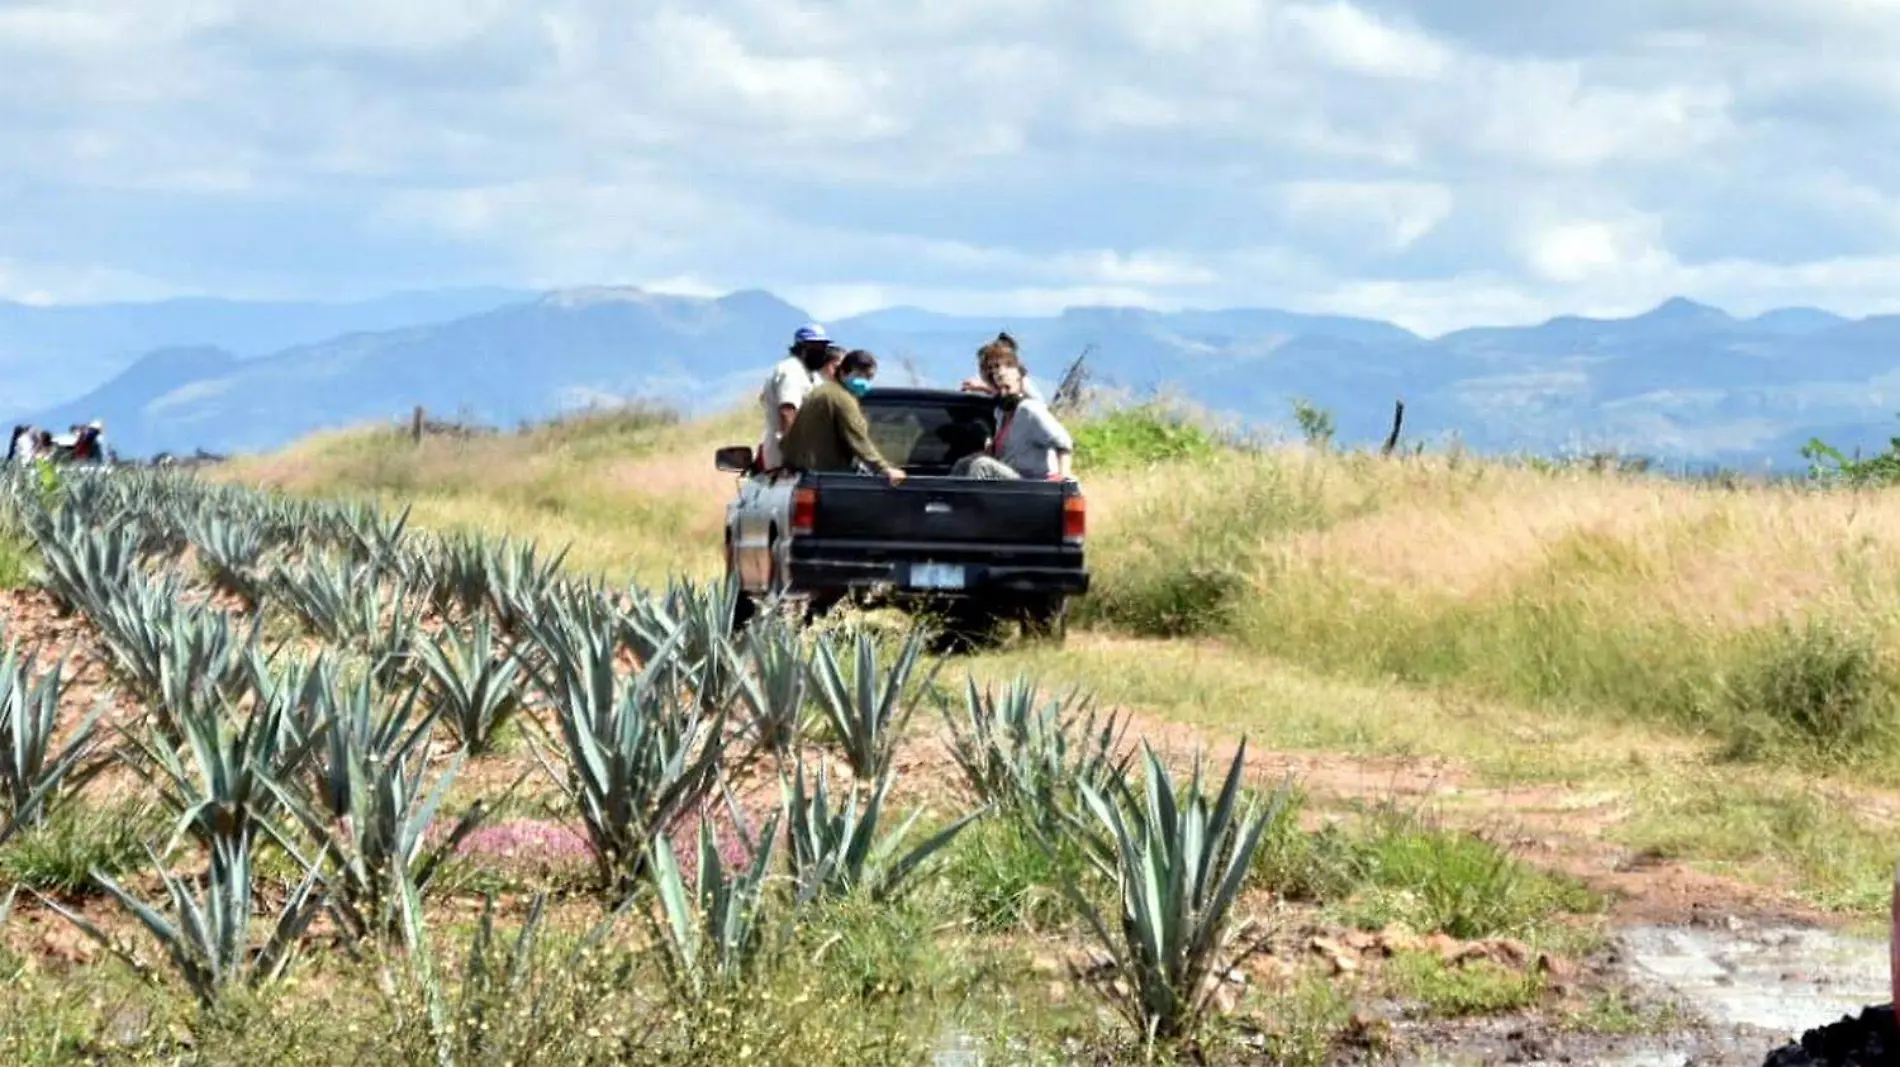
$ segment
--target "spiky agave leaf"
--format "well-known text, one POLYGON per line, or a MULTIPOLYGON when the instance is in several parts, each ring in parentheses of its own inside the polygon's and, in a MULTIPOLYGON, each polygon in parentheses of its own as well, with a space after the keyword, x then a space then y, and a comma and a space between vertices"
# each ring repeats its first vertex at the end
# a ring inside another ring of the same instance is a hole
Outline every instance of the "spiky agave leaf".
POLYGON ((241 631, 230 613, 193 605, 182 600, 183 585, 175 571, 158 578, 135 578, 95 621, 118 672, 130 682, 133 690, 147 702, 150 715, 166 729, 176 732, 179 708, 235 700, 241 695, 248 680, 244 665, 261 640, 262 619, 252 616, 248 630, 241 631))
MULTIPOLYGON (((290 891, 267 939, 256 944, 249 929, 256 914, 253 897, 254 875, 249 845, 237 840, 220 840, 213 845, 213 860, 202 898, 188 878, 172 873, 148 845, 146 852, 169 897, 174 918, 170 919, 99 870, 92 871, 93 880, 138 922, 165 952, 174 969, 205 1010, 213 1009, 233 985, 261 986, 280 979, 294 960, 301 939, 315 917, 324 910, 324 901, 315 893, 320 867, 308 864, 303 882, 290 891)), ((134 952, 87 919, 41 895, 41 902, 136 969, 145 969, 134 952)))
POLYGON ((869 892, 874 900, 889 901, 903 894, 912 875, 986 810, 971 811, 899 856, 898 851, 922 814, 921 808, 891 832, 878 836, 885 803, 893 778, 888 772, 879 778, 865 799, 862 794, 864 782, 853 780, 845 805, 833 807, 828 763, 822 762, 810 791, 805 782, 806 766, 802 757, 797 761, 792 782, 784 785, 789 869, 799 904, 845 896, 861 890, 869 892))
POLYGON ((262 834, 289 848, 274 823, 279 811, 278 788, 296 775, 309 758, 317 739, 300 735, 292 706, 281 700, 255 701, 241 717, 231 703, 221 700, 178 709, 174 730, 161 723, 154 723, 149 741, 134 736, 131 743, 139 756, 130 766, 156 784, 161 797, 178 816, 173 841, 188 834, 209 848, 221 840, 251 847, 262 834))
POLYGON ((416 718, 416 690, 399 702, 383 707, 365 678, 355 687, 326 693, 328 713, 323 746, 314 757, 302 790, 271 784, 279 799, 337 860, 337 869, 325 879, 341 922, 357 937, 387 936, 400 929, 401 907, 394 890, 403 883, 424 897, 440 868, 485 817, 491 802, 502 803, 526 777, 525 773, 501 798, 486 798, 464 813, 447 835, 430 846, 428 840, 438 809, 461 768, 459 755, 429 789, 424 784, 427 745, 434 720, 433 712, 416 718))
POLYGON ((832 637, 820 635, 812 665, 811 686, 822 714, 838 738, 854 774, 866 779, 878 778, 885 769, 903 727, 916 709, 911 686, 927 686, 937 667, 933 666, 923 678, 914 680, 925 646, 925 637, 920 631, 910 631, 888 670, 880 670, 876 638, 860 630, 852 635, 852 647, 855 654, 852 675, 848 680, 839 663, 832 637))
POLYGON ((80 612, 94 618, 106 612, 136 575, 141 533, 127 521, 94 525, 102 517, 89 515, 75 507, 67 507, 30 523, 29 533, 34 537, 41 559, 43 585, 63 613, 80 612))
POLYGON ((515 545, 505 537, 501 542, 484 553, 485 597, 488 608, 505 634, 518 634, 527 620, 541 613, 560 581, 561 567, 571 546, 563 546, 552 558, 540 559, 537 545, 530 540, 515 545))
POLYGON ((16 643, 9 641, 0 659, 0 794, 4 794, 5 808, 0 814, 0 844, 17 832, 44 823, 56 798, 67 796, 105 765, 91 759, 97 748, 97 726, 105 705, 97 705, 76 727, 63 746, 55 750, 54 742, 63 687, 63 658, 35 680, 33 653, 22 655, 16 643))
POLYGON ((1102 790, 1125 777, 1135 755, 1122 744, 1128 723, 1112 712, 1101 716, 1088 695, 1074 692, 1065 698, 1045 699, 1030 679, 1019 677, 999 694, 993 689, 979 689, 975 676, 969 676, 960 702, 942 698, 940 706, 951 736, 947 747, 978 799, 1012 811, 1053 832, 1079 800, 1074 787, 1082 782, 1102 790))
POLYGON ((214 510, 208 509, 194 516, 187 526, 187 533, 198 558, 209 574, 215 587, 224 592, 241 598, 249 609, 255 609, 261 600, 268 584, 257 569, 265 548, 265 537, 260 527, 252 522, 232 520, 214 510))
POLYGON ((559 730, 568 765, 565 775, 548 768, 578 805, 603 883, 618 892, 628 891, 645 867, 647 840, 704 797, 714 782, 722 751, 723 710, 710 716, 671 685, 672 663, 682 637, 678 636, 628 681, 614 675, 616 644, 611 631, 574 627, 561 615, 527 622, 547 665, 538 671, 540 684, 556 702, 559 730))
POLYGON ((1115 964, 1115 972, 1126 984, 1098 983, 1097 987, 1147 1040, 1170 1040, 1190 1034, 1204 1016, 1219 978, 1215 968, 1230 968, 1229 950, 1249 924, 1231 924, 1231 911, 1245 883, 1264 828, 1271 824, 1289 794, 1284 788, 1275 793, 1264 812, 1252 801, 1241 811, 1238 805, 1245 764, 1244 739, 1212 804, 1202 791, 1203 765, 1197 753, 1190 781, 1178 791, 1156 753, 1143 743, 1147 785, 1141 796, 1112 797, 1086 783, 1079 787, 1092 819, 1075 822, 1091 846, 1087 851, 1118 889, 1120 920, 1112 926, 1087 897, 1074 874, 1065 876, 1063 887, 1115 964))
POLYGON ((522 707, 521 661, 497 652, 491 622, 485 617, 476 619, 467 638, 450 629, 433 639, 417 641, 415 651, 431 703, 456 733, 471 756, 490 752, 497 734, 522 707))
POLYGON ((809 683, 804 647, 796 630, 785 621, 774 617, 757 619, 741 639, 743 669, 738 673, 735 685, 739 699, 747 713, 746 726, 755 744, 782 760, 789 757, 803 735, 810 716, 808 703, 809 683))
POLYGON ((694 889, 690 892, 669 841, 663 834, 653 836, 650 874, 660 902, 659 942, 668 979, 676 994, 689 1001, 699 997, 711 981, 743 978, 764 944, 763 889, 770 869, 780 814, 774 811, 755 844, 745 842, 752 858, 748 865, 727 871, 720 855, 710 819, 699 820, 698 857, 694 889))

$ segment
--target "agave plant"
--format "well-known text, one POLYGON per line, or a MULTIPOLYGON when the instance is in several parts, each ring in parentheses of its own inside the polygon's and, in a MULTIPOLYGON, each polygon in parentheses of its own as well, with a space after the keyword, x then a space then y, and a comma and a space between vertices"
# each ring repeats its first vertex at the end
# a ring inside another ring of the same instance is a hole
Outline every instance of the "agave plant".
POLYGON ((446 617, 453 614, 468 615, 485 609, 488 601, 491 548, 487 538, 479 532, 457 531, 432 538, 427 549, 419 558, 418 583, 428 590, 431 606, 438 614, 446 617))
POLYGON ((416 654, 429 695, 437 712, 450 724, 470 756, 489 753, 501 728, 522 708, 520 661, 510 655, 497 654, 491 622, 484 617, 476 619, 467 638, 449 629, 434 639, 417 641, 416 654))
POLYGON ((76 508, 66 508, 32 524, 32 530, 42 561, 44 586, 63 613, 81 612, 89 616, 102 615, 136 574, 140 540, 138 531, 122 523, 96 527, 76 508))
POLYGON ((968 678, 958 714, 948 699, 940 702, 950 734, 948 748, 978 799, 1023 817, 1047 832, 1055 832, 1080 799, 1075 786, 1087 783, 1100 793, 1125 777, 1134 756, 1121 745, 1128 724, 1113 713, 1101 717, 1086 694, 1045 700, 1033 682, 1019 677, 999 695, 979 687, 974 676, 968 678))
POLYGON ((294 567, 274 566, 269 583, 281 601, 292 609, 315 635, 334 644, 351 644, 376 631, 381 621, 382 598, 374 566, 342 556, 315 556, 294 567))
POLYGON ((677 661, 684 682, 707 707, 725 707, 737 698, 742 665, 731 641, 731 625, 739 594, 736 582, 697 584, 689 581, 671 580, 663 597, 655 597, 638 590, 632 591, 630 610, 622 616, 621 635, 636 657, 644 661, 676 632, 684 631, 684 644, 677 661))
POLYGON ((407 504, 393 519, 372 505, 354 502, 333 510, 329 524, 332 538, 348 557, 360 563, 381 567, 398 556, 405 545, 404 537, 412 506, 407 504))
POLYGON ((1190 781, 1178 792, 1160 760, 1145 742, 1146 791, 1139 797, 1129 788, 1103 790, 1084 782, 1078 786, 1092 819, 1075 821, 1092 862, 1118 888, 1120 920, 1112 925, 1086 896, 1073 875, 1062 884, 1114 964, 1094 985, 1150 1043, 1188 1037, 1203 1019, 1219 983, 1247 952, 1233 949, 1251 923, 1232 923, 1232 910, 1248 876, 1263 831, 1275 819, 1289 794, 1284 788, 1274 793, 1263 812, 1253 800, 1239 810, 1245 755, 1244 739, 1212 804, 1202 792, 1203 764, 1197 753, 1190 781))
POLYGON ((311 759, 306 789, 294 790, 270 781, 275 796, 337 860, 335 872, 325 878, 340 921, 355 936, 389 935, 399 929, 400 910, 397 887, 408 883, 421 897, 463 839, 480 825, 488 809, 488 801, 478 802, 432 845, 427 842, 436 815, 462 764, 459 755, 437 779, 432 790, 424 789, 425 756, 434 714, 416 717, 416 693, 413 689, 406 700, 381 708, 367 677, 352 688, 325 690, 324 744, 311 759))
POLYGON ((97 738, 96 728, 104 705, 97 706, 74 730, 63 746, 55 750, 54 743, 62 685, 63 661, 54 664, 41 678, 33 679, 34 655, 21 653, 17 645, 10 641, 0 659, 0 794, 6 805, 0 813, 0 844, 19 831, 43 824, 54 802, 80 786, 104 764, 93 760, 97 738))
POLYGON ((758 620, 747 630, 743 642, 743 671, 737 675, 736 689, 747 714, 746 727, 757 745, 784 761, 794 752, 809 717, 807 699, 809 678, 802 645, 796 630, 781 620, 758 620))
POLYGON ((531 541, 515 545, 506 538, 484 556, 486 575, 486 594, 488 607, 505 633, 515 634, 520 632, 525 622, 537 615, 559 583, 562 565, 570 549, 565 546, 550 559, 539 559, 537 546, 531 541))
POLYGON ((175 731, 165 723, 155 723, 149 740, 133 737, 133 769, 156 782, 161 798, 179 817, 173 840, 187 834, 209 847, 220 841, 242 845, 246 859, 260 835, 272 837, 284 844, 275 824, 282 786, 299 772, 317 741, 298 730, 296 712, 288 700, 255 700, 241 718, 228 701, 196 703, 175 709, 175 731))
POLYGON ((160 578, 137 578, 95 620, 116 669, 148 703, 150 714, 165 728, 176 733, 180 709, 237 700, 249 679, 244 669, 248 656, 260 646, 262 619, 253 616, 248 631, 241 632, 230 614, 191 605, 181 601, 182 584, 175 572, 160 578))
MULTIPOLYGON (((175 970, 205 1010, 213 1010, 233 985, 261 986, 280 979, 294 960, 303 934, 325 906, 315 891, 320 868, 311 864, 302 882, 291 889, 266 940, 256 944, 250 927, 257 916, 253 894, 254 875, 250 845, 239 839, 220 838, 214 842, 208 880, 201 898, 190 878, 169 871, 158 855, 147 848, 153 869, 168 893, 176 919, 168 919, 156 908, 138 898, 101 871, 92 871, 92 877, 120 906, 133 915, 164 951, 175 970)), ((42 896, 42 902, 142 974, 150 971, 131 947, 115 939, 89 920, 42 896)))
POLYGON ((819 637, 812 667, 811 686, 824 717, 835 734, 854 773, 862 779, 877 779, 885 770, 900 733, 916 708, 911 686, 927 687, 935 669, 921 679, 914 679, 926 643, 922 632, 911 631, 887 671, 881 671, 875 636, 861 630, 851 636, 855 654, 853 675, 848 681, 829 637, 819 637))
POLYGON ((797 763, 792 782, 784 786, 790 873, 799 904, 838 898, 863 890, 877 901, 888 901, 900 896, 917 870, 985 811, 971 811, 899 856, 898 850, 923 813, 919 809, 893 831, 880 837, 878 832, 892 776, 880 776, 860 811, 863 783, 854 780, 845 804, 833 808, 828 764, 822 763, 809 792, 805 783, 806 767, 802 757, 797 763))
POLYGON ((614 675, 616 644, 612 631, 575 626, 563 616, 528 621, 547 664, 539 670, 541 687, 553 697, 568 768, 564 775, 549 768, 579 807, 602 883, 617 892, 629 891, 646 865, 647 841, 706 795, 714 783, 722 751, 723 711, 708 715, 669 683, 681 638, 679 634, 631 680, 623 681, 614 675))
POLYGON ((188 535, 200 561, 208 572, 215 587, 222 591, 240 598, 248 609, 256 609, 268 584, 256 571, 265 547, 264 534, 258 525, 241 521, 231 521, 215 513, 202 513, 188 526, 188 535))
POLYGON ((751 862, 728 870, 720 854, 710 818, 698 821, 698 854, 694 888, 690 892, 671 845, 663 833, 654 835, 651 873, 663 913, 659 941, 667 977, 677 996, 695 1001, 711 983, 743 978, 764 945, 763 890, 773 857, 779 813, 774 812, 755 841, 741 840, 751 862))

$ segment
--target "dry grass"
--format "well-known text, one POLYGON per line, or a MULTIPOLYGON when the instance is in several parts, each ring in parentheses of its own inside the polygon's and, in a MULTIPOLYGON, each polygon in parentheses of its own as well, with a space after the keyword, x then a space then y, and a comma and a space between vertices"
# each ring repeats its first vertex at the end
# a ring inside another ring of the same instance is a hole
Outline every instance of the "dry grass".
POLYGON ((663 582, 669 574, 704 576, 718 573, 720 534, 734 479, 713 469, 712 452, 718 445, 747 442, 755 432, 745 414, 682 423, 664 412, 636 407, 546 424, 521 433, 469 437, 431 436, 416 444, 398 431, 359 428, 312 437, 282 452, 234 461, 215 470, 217 480, 327 498, 363 498, 398 507, 413 506, 413 521, 435 529, 468 528, 502 532, 554 546, 570 545, 569 565, 619 581, 663 582))

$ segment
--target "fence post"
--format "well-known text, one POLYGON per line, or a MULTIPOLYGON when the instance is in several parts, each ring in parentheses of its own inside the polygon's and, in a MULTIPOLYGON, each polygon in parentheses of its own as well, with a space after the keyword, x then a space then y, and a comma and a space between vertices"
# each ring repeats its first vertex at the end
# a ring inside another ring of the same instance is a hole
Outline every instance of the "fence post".
POLYGON ((425 414, 423 405, 416 405, 413 410, 411 431, 412 441, 417 444, 421 442, 423 434, 425 414))

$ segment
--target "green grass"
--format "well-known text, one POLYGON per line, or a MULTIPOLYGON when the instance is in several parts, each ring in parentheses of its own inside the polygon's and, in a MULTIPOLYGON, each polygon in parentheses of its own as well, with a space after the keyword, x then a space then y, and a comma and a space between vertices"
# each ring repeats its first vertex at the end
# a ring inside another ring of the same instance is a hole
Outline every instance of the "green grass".
POLYGON ((1300 805, 1289 805, 1271 827, 1254 865, 1258 881, 1286 898, 1322 904, 1348 924, 1368 931, 1397 924, 1422 933, 1442 932, 1461 939, 1500 937, 1535 939, 1551 934, 1564 917, 1600 913, 1605 902, 1571 879, 1537 870, 1476 833, 1451 828, 1388 803, 1375 806, 1355 823, 1329 822, 1316 831, 1302 831, 1297 824, 1300 805))
POLYGON ((23 832, 0 849, 0 873, 7 881, 59 897, 75 897, 102 893, 90 875, 95 869, 115 878, 146 863, 145 842, 158 839, 167 827, 150 806, 142 803, 122 803, 95 807, 82 802, 61 804, 44 824, 23 832))
POLYGON ((0 590, 12 590, 26 588, 32 581, 34 558, 30 543, 18 535, 0 529, 0 590))
POLYGON ((1386 976, 1389 987, 1401 997, 1421 1003, 1432 1015, 1443 1018, 1490 1015, 1522 1010, 1535 1004, 1545 991, 1544 977, 1534 971, 1517 971, 1484 958, 1450 965, 1436 954, 1427 952, 1402 952, 1388 962, 1386 976))

